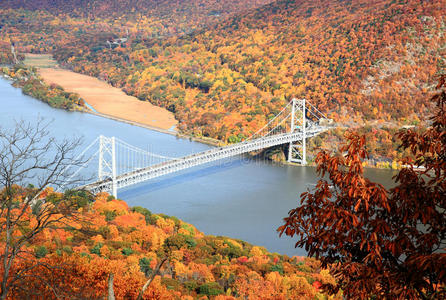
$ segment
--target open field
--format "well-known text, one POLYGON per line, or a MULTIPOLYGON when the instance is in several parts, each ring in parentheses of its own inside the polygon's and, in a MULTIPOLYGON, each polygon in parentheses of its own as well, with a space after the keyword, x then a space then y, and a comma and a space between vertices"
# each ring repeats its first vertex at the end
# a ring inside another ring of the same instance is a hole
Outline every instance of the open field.
POLYGON ((171 128, 177 124, 173 114, 165 109, 153 105, 145 101, 141 101, 134 97, 126 95, 122 90, 114 87, 96 78, 76 73, 68 70, 56 68, 40 68, 39 73, 47 84, 57 84, 63 87, 67 91, 77 93, 90 105, 98 112, 110 116, 142 124, 167 130, 171 128))
POLYGON ((57 67, 57 63, 53 58, 51 54, 36 54, 26 53, 24 63, 25 65, 40 68, 50 68, 57 67))

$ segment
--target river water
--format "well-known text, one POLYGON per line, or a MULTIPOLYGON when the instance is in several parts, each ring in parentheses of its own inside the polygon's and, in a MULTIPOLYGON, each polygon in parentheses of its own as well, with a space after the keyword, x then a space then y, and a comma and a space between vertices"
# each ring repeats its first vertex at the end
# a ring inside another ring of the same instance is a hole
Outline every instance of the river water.
MULTIPOLYGON (((287 237, 279 237, 275 229, 282 224, 282 218, 286 216, 288 211, 298 205, 299 195, 316 182, 317 178, 314 167, 284 166, 267 162, 250 160, 244 157, 237 157, 219 162, 198 167, 175 174, 155 179, 118 191, 118 198, 124 200, 131 206, 143 206, 155 213, 162 213, 175 216, 193 225, 206 234, 227 236, 244 240, 256 245, 264 246, 270 251, 290 255, 305 255, 305 249, 295 249, 293 240, 287 237)), ((85 113, 69 112, 52 108, 46 104, 22 94, 20 89, 13 88, 8 81, 0 78, 0 126, 7 129, 13 127, 15 121, 25 121, 34 122, 40 117, 52 121, 50 128, 51 134, 59 138, 83 137, 86 146, 99 135, 114 136, 131 144, 165 156, 177 157, 205 150, 210 146, 169 135, 85 113)), ((385 185, 389 183, 393 172, 386 170, 369 169, 366 173, 369 178, 385 185)))

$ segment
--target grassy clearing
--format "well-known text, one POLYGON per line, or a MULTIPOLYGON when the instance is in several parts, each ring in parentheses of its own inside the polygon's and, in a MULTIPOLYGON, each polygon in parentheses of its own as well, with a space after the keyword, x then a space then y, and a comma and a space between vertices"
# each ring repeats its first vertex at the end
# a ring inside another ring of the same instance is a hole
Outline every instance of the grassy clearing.
POLYGON ((27 66, 35 67, 40 68, 52 68, 57 67, 57 61, 54 60, 52 54, 36 54, 26 53, 25 56, 24 64, 27 66))

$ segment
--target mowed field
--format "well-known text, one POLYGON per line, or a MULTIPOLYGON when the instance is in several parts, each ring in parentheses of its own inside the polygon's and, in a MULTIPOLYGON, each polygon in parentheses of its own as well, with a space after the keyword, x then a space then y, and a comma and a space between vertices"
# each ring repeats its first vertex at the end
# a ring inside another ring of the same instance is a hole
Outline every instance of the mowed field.
POLYGON ((61 86, 67 91, 77 93, 90 105, 99 113, 137 123, 163 129, 168 130, 177 125, 177 121, 172 113, 163 108, 157 107, 146 101, 141 101, 134 97, 126 95, 122 90, 114 87, 105 82, 93 77, 84 75, 67 70, 54 67, 47 67, 55 63, 51 56, 45 55, 38 56, 34 55, 26 55, 25 63, 33 66, 38 67, 39 73, 46 83, 51 84, 53 83, 61 86))

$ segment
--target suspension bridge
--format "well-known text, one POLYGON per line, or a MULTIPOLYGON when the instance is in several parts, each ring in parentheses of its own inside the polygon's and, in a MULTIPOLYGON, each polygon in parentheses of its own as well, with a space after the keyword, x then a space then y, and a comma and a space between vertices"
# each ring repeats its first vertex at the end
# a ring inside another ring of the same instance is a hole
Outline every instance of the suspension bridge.
POLYGON ((94 157, 98 157, 98 164, 97 181, 75 188, 88 190, 95 194, 99 192, 108 192, 117 197, 118 189, 130 186, 144 181, 204 164, 230 157, 283 144, 289 144, 288 161, 298 163, 302 165, 306 165, 306 140, 317 135, 322 132, 328 130, 329 126, 324 126, 322 121, 327 119, 319 110, 304 99, 292 99, 283 109, 262 128, 242 142, 222 147, 218 147, 202 152, 175 158, 157 154, 139 148, 129 144, 117 138, 101 136, 91 143, 80 155, 81 156, 99 145, 97 150, 72 176, 76 175, 91 162, 94 157))

